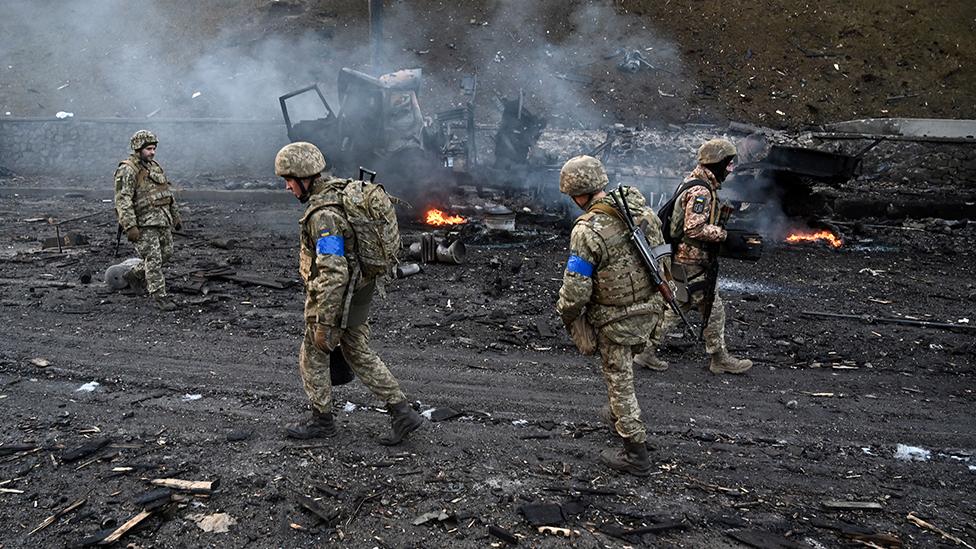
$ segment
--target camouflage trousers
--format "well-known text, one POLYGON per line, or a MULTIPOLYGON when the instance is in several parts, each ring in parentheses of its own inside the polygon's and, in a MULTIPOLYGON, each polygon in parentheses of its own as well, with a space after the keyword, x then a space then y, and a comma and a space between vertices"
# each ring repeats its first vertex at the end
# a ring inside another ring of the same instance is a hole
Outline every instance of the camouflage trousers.
MULTIPOLYGON (((725 306, 716 288, 712 309, 704 333, 705 350, 710 355, 726 349, 725 336, 725 306)), ((665 305, 664 314, 660 316, 660 320, 652 331, 650 344, 655 348, 659 347, 667 333, 674 326, 682 323, 681 319, 673 312, 669 306, 665 305)), ((704 315, 703 304, 705 292, 702 290, 693 292, 689 296, 689 300, 685 302, 679 301, 680 308, 687 315, 694 308, 704 315)))
POLYGON ((166 291, 165 279, 162 272, 162 266, 169 261, 173 252, 173 241, 170 227, 140 227, 141 237, 133 244, 143 261, 132 272, 133 276, 145 282, 149 294, 155 296, 166 296, 166 291))
MULTIPOLYGON (((397 381, 384 363, 369 346, 369 325, 364 323, 344 330, 340 339, 340 345, 344 356, 350 368, 361 381, 379 398, 389 405, 407 400, 397 381)), ((304 340, 300 348, 299 367, 304 389, 313 407, 318 411, 324 413, 331 413, 333 403, 329 364, 329 355, 318 350, 313 344, 314 334, 314 324, 310 323, 306 325, 304 340)))
POLYGON ((626 345, 617 343, 600 334, 597 345, 602 359, 602 373, 607 386, 611 414, 616 420, 614 426, 617 433, 622 437, 636 443, 643 443, 647 441, 646 429, 641 417, 641 412, 637 399, 634 386, 633 359, 634 353, 642 351, 644 344, 626 345))

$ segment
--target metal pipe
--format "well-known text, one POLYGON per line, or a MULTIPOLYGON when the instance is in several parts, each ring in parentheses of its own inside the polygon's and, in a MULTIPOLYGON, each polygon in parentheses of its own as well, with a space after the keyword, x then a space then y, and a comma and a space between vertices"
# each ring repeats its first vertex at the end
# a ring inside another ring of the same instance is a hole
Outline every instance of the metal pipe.
POLYGON ((371 51, 371 56, 370 63, 374 71, 378 74, 382 72, 381 68, 381 64, 383 57, 382 53, 383 37, 383 0, 368 0, 369 20, 369 32, 371 51))

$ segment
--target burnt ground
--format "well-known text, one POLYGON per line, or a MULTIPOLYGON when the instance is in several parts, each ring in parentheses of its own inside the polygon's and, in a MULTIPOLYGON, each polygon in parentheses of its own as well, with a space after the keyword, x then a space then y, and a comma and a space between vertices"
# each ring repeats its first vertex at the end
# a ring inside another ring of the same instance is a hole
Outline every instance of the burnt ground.
MULTIPOLYGON (((499 547, 487 525, 502 527, 530 547, 609 546, 739 547, 765 534, 788 537, 760 547, 842 547, 854 544, 824 525, 854 525, 894 536, 912 548, 954 545, 906 519, 910 512, 970 544, 976 542, 974 395, 974 338, 969 334, 909 326, 802 317, 806 310, 976 323, 972 226, 950 227, 937 221, 856 228, 842 248, 770 246, 755 265, 729 261, 722 267, 730 347, 758 364, 742 377, 713 377, 703 368, 705 356, 692 342, 673 334, 662 354, 673 365, 667 373, 636 372, 636 387, 650 433, 654 474, 645 481, 615 474, 596 463, 600 451, 617 443, 595 416, 606 395, 595 361, 576 354, 552 312, 566 251, 565 230, 545 226, 515 242, 489 241, 469 248, 469 262, 461 267, 434 265, 393 285, 372 314, 374 346, 423 410, 453 408, 462 416, 430 424, 403 446, 388 449, 375 442, 389 422, 359 381, 335 391, 341 429, 336 439, 308 444, 283 439, 279 428, 307 407, 295 364, 302 324, 302 296, 298 285, 286 290, 212 282, 207 295, 177 294, 184 305, 177 313, 158 313, 144 298, 112 292, 96 279, 113 259, 114 220, 109 205, 92 199, 14 197, 9 192, 0 204, 0 300, 4 335, 0 347, 0 396, 5 418, 0 429, 0 546, 64 546, 123 523, 143 508, 134 501, 151 489, 149 478, 221 481, 211 496, 186 497, 159 510, 121 541, 131 547, 295 547, 329 543, 352 547, 499 547), (103 212, 74 225, 92 244, 63 254, 39 250, 38 238, 54 228, 24 219, 82 215, 103 212), (570 540, 539 534, 518 513, 529 502, 564 503, 568 527, 580 534, 570 540), (238 522, 226 533, 204 533, 190 516, 226 512, 238 522), (879 510, 841 511, 824 508, 827 499, 878 503, 879 510), (69 462, 65 451, 107 436, 110 443, 94 453, 69 462), (930 450, 927 462, 894 459, 898 443, 930 450), (86 504, 31 536, 43 520, 82 497, 86 504), (299 506, 300 496, 314 497, 333 521, 325 523, 299 506), (663 531, 622 540, 620 530, 655 525, 663 531), (444 516, 415 526, 418 515, 443 510, 444 516), (90 268, 96 280, 84 285, 77 276, 90 268), (100 384, 90 393, 77 391, 91 380, 100 384)), ((296 279, 295 205, 234 201, 189 203, 184 210, 191 239, 180 237, 168 277, 172 286, 188 284, 183 274, 219 263, 274 279, 296 279), (210 245, 213 238, 237 240, 229 250, 210 245)))

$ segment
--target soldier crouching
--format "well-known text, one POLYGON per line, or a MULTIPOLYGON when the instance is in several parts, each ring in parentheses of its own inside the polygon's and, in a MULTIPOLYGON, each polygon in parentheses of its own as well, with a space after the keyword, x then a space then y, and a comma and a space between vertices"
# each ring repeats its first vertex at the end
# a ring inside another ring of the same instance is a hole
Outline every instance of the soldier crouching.
MULTIPOLYGON (((662 301, 630 237, 626 226, 605 190, 609 178, 599 160, 588 156, 578 156, 568 161, 560 172, 560 191, 569 196, 586 212, 576 220, 570 239, 570 253, 556 309, 584 355, 599 351, 602 361, 602 373, 608 389, 610 418, 616 432, 623 440, 623 450, 605 450, 600 460, 612 469, 640 476, 648 476, 651 467, 646 446, 647 434, 635 392, 632 359, 646 345, 651 327, 655 326, 662 307, 662 301)), ((651 247, 663 244, 659 220, 637 189, 625 188, 623 194, 637 225, 643 226, 651 247)))

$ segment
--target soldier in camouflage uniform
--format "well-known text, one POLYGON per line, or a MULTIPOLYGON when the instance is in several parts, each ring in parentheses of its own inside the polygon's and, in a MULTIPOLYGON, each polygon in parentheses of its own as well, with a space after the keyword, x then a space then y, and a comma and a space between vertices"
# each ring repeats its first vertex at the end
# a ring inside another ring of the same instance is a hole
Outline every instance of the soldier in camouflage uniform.
MULTIPOLYGON (((611 468, 640 476, 648 476, 651 467, 646 447, 647 434, 635 393, 632 363, 633 353, 641 351, 648 339, 650 328, 656 324, 662 301, 630 238, 626 225, 605 190, 608 178, 600 161, 590 156, 578 156, 568 161, 560 172, 560 190, 571 197, 585 212, 575 222, 570 241, 570 255, 559 294, 557 310, 582 352, 586 351, 580 334, 595 330, 596 348, 602 357, 602 373, 608 389, 610 419, 616 432, 623 440, 623 450, 604 450, 600 459, 611 468)), ((651 246, 663 244, 660 221, 651 208, 645 206, 645 198, 635 188, 624 188, 625 199, 638 225, 643 225, 651 246)))
POLYGON ((162 168, 154 159, 158 140, 154 134, 146 130, 139 130, 130 139, 132 154, 120 163, 115 173, 115 206, 119 225, 126 235, 128 240, 133 243, 143 261, 131 273, 132 280, 145 284, 156 305, 160 310, 169 311, 176 309, 176 305, 167 294, 162 268, 172 255, 173 243, 171 228, 182 229, 180 214, 173 194, 162 168))
POLYGON ((397 381, 384 363, 369 346, 368 313, 376 282, 361 275, 356 254, 356 236, 343 210, 341 194, 348 180, 320 176, 327 166, 323 155, 315 145, 297 141, 282 148, 275 158, 275 174, 285 179, 286 187, 307 207, 300 221, 301 236, 300 271, 306 290, 305 315, 306 323, 304 339, 300 349, 299 368, 305 391, 313 405, 311 419, 287 425, 285 432, 288 437, 303 439, 329 437, 337 433, 332 411, 333 405, 329 355, 338 347, 350 368, 375 395, 384 401, 391 416, 392 436, 381 438, 380 443, 388 445, 397 444, 422 425, 423 419, 409 404, 397 381))
MULTIPOLYGON (((717 192, 728 175, 737 152, 735 146, 726 139, 713 139, 702 145, 697 154, 697 167, 685 178, 685 183, 697 180, 707 184, 689 187, 679 195, 675 203, 670 230, 672 236, 679 237, 675 256, 672 263, 672 274, 677 287, 676 295, 685 313, 694 308, 705 314, 705 273, 711 262, 717 260, 707 246, 724 241, 727 235, 726 230, 717 224, 719 205, 717 192)), ((725 314, 724 305, 716 288, 710 314, 704 332, 705 348, 710 357, 709 370, 713 373, 739 374, 751 369, 752 361, 733 357, 727 351, 725 339, 725 314)), ((654 355, 654 346, 660 342, 668 327, 678 321, 677 316, 668 308, 661 324, 655 328, 654 344, 635 359, 635 363, 651 369, 662 370, 668 367, 654 355)))

